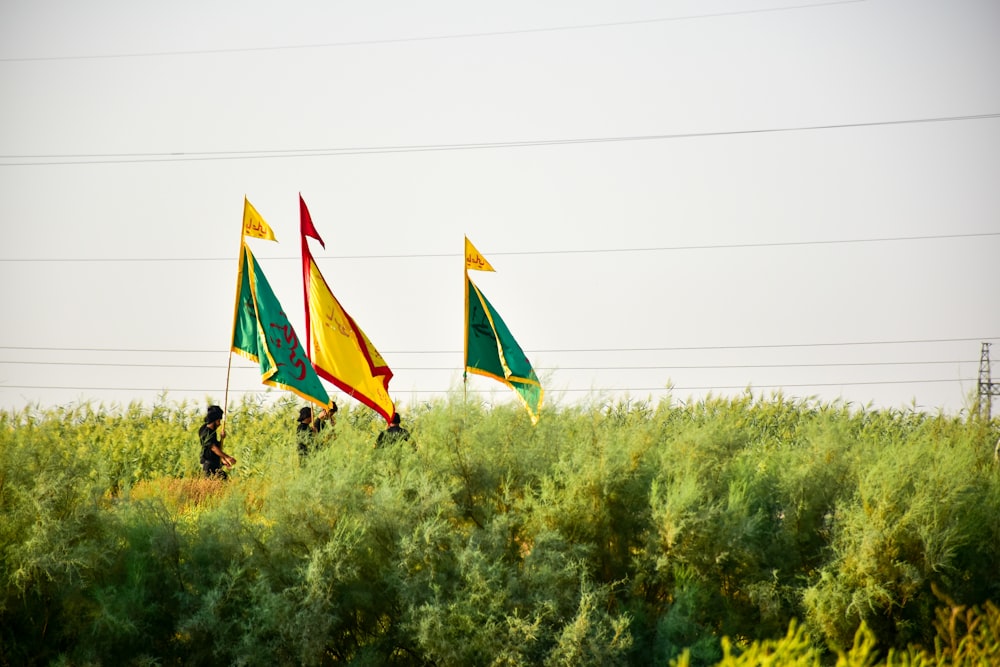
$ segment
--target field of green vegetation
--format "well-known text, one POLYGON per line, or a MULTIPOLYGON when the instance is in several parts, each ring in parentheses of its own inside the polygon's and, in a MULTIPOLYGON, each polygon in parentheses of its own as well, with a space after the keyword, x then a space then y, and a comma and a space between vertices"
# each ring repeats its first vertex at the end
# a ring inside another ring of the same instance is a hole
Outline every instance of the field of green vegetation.
POLYGON ((343 409, 323 448, 300 466, 293 436, 299 404, 289 399, 231 406, 225 448, 239 460, 228 482, 201 479, 197 431, 206 406, 168 402, 107 408, 87 404, 0 414, 0 665, 786 665, 895 665, 1000 664, 1000 507, 1000 470, 993 457, 1000 421, 745 395, 739 398, 652 404, 634 401, 548 408, 535 428, 517 406, 490 407, 453 398, 403 411, 413 442, 376 450, 372 444, 384 424, 365 408, 343 409))

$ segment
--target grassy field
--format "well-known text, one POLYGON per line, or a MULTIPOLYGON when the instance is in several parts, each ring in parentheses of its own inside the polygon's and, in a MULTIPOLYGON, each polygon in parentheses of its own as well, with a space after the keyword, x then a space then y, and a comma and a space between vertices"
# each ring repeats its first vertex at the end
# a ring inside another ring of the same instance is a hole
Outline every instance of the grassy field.
POLYGON ((537 427, 516 407, 488 407, 455 397, 404 411, 412 442, 383 450, 372 447, 383 423, 367 409, 342 410, 319 451, 300 465, 293 436, 299 404, 287 399, 267 407, 250 401, 230 408, 226 449, 239 460, 226 483, 201 478, 197 433, 206 406, 163 402, 151 406, 34 408, 0 417, 0 665, 518 665, 993 664, 1000 658, 1000 530, 1000 471, 994 457, 1000 422, 747 395, 689 403, 622 402, 547 409, 537 427))

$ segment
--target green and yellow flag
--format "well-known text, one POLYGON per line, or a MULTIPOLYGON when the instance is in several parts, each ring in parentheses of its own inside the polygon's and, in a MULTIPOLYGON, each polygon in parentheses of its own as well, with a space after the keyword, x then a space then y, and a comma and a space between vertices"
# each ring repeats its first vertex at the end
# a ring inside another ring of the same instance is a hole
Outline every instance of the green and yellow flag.
POLYGON ((470 259, 469 249, 473 246, 466 240, 466 329, 465 362, 466 371, 498 380, 513 389, 528 412, 533 425, 538 421, 544 393, 539 381, 523 351, 500 316, 476 285, 468 278, 468 268, 493 271, 489 263, 473 248, 475 256, 483 260, 470 259))
POLYGON ((240 261, 232 343, 231 351, 259 364, 263 383, 291 391, 303 398, 324 407, 329 407, 331 400, 315 371, 293 328, 256 260, 244 242, 241 244, 240 261))

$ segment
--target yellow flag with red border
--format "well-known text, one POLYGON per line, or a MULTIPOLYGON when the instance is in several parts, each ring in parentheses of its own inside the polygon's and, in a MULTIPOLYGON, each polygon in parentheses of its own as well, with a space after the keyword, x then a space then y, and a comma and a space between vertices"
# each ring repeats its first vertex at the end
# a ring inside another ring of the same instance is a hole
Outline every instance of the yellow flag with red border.
POLYGON ((357 400, 375 410, 388 422, 394 413, 394 405, 388 393, 388 386, 392 373, 384 359, 354 320, 344 309, 330 289, 311 256, 306 258, 307 300, 309 327, 309 352, 312 363, 318 374, 357 400))
POLYGON ((242 235, 272 241, 277 241, 272 229, 245 196, 245 202, 243 220, 242 235))
POLYGON ((354 320, 344 309, 332 292, 309 250, 307 238, 315 238, 325 249, 325 244, 315 228, 310 214, 300 193, 300 215, 304 286, 306 309, 306 330, 307 348, 314 368, 319 376, 331 382, 344 392, 376 411, 389 423, 396 410, 388 392, 389 383, 393 375, 385 360, 354 320))

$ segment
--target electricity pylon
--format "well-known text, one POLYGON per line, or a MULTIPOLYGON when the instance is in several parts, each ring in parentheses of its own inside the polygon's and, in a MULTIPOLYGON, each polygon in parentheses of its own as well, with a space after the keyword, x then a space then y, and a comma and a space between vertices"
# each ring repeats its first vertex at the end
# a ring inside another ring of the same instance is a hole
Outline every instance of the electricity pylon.
POLYGON ((978 380, 978 387, 977 410, 979 417, 988 421, 991 420, 991 410, 992 396, 996 395, 1000 397, 1000 383, 995 383, 991 381, 990 361, 989 353, 990 343, 982 342, 981 355, 978 380))

